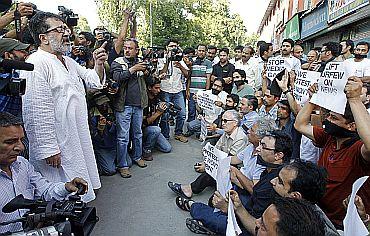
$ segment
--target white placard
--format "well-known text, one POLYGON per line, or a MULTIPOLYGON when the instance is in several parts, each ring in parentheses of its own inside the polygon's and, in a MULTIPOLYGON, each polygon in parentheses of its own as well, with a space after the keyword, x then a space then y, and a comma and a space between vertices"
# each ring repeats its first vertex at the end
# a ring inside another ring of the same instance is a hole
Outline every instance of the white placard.
POLYGON ((298 70, 294 73, 296 73, 296 77, 294 83, 294 89, 293 93, 294 97, 298 104, 304 104, 309 98, 308 89, 312 84, 317 83, 320 77, 320 73, 319 72, 303 70, 298 70))
POLYGON ((266 68, 266 75, 269 80, 272 81, 274 80, 276 75, 285 69, 286 63, 285 64, 285 59, 281 57, 272 57, 268 59, 268 60, 266 68))
POLYGON ((228 214, 227 223, 226 236, 235 236, 241 234, 242 232, 237 222, 234 210, 234 207, 231 199, 229 199, 228 208, 228 214))
POLYGON ((216 95, 207 93, 208 92, 203 91, 198 93, 197 94, 197 103, 200 108, 204 110, 208 111, 212 113, 215 113, 215 102, 217 98, 216 95))
POLYGON ((213 178, 217 181, 217 176, 220 163, 220 160, 228 157, 227 153, 223 152, 215 147, 209 143, 207 143, 203 148, 203 155, 205 166, 205 171, 213 178))
POLYGON ((358 191, 368 178, 370 176, 365 176, 356 180, 353 185, 346 215, 343 222, 344 228, 344 235, 347 236, 365 236, 369 234, 369 233, 366 226, 365 225, 362 221, 357 211, 357 209, 354 202, 354 199, 358 191))
POLYGON ((343 115, 347 101, 346 95, 344 92, 344 88, 348 80, 348 76, 346 75, 344 66, 342 62, 329 62, 326 66, 324 71, 322 72, 318 82, 318 91, 312 97, 310 101, 312 103, 320 106, 329 110, 343 115))

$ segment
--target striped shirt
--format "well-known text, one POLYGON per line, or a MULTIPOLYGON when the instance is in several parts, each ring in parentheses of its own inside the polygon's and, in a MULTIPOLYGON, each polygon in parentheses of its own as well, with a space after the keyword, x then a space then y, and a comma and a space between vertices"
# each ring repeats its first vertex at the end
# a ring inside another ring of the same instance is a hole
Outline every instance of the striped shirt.
POLYGON ((195 59, 193 64, 192 66, 190 84, 190 92, 195 94, 199 91, 201 91, 206 89, 207 75, 212 73, 212 63, 207 59, 202 59, 204 60, 199 59, 195 59))
MULTIPOLYGON (((0 188, 2 192, 0 195, 0 222, 4 222, 17 219, 23 216, 27 210, 17 210, 11 213, 6 213, 2 212, 2 208, 10 201, 17 196, 21 194, 27 199, 34 199, 41 198, 46 201, 55 200, 63 200, 69 193, 65 188, 65 183, 52 183, 48 181, 39 173, 35 171, 33 167, 25 158, 18 156, 16 161, 11 164, 10 168, 12 173, 11 177, 4 171, 0 169, 0 188)), ((0 233, 11 232, 22 230, 21 223, 15 223, 4 226, 0 226, 0 233)))

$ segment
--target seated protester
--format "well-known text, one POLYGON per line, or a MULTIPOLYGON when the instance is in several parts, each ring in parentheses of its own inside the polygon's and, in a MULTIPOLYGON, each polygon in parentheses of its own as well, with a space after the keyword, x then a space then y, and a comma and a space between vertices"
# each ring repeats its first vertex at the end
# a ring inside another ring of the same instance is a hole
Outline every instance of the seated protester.
POLYGON ((161 102, 159 98, 161 80, 153 77, 149 77, 146 81, 147 86, 148 100, 148 105, 143 111, 143 127, 142 125, 143 133, 143 159, 147 161, 153 161, 152 150, 155 148, 162 152, 166 153, 170 152, 172 148, 170 143, 164 136, 161 131, 159 124, 161 117, 164 112, 168 112, 166 102, 161 102))
MULTIPOLYGON (((290 159, 292 145, 290 137, 280 131, 274 131, 261 139, 260 145, 257 148, 257 164, 261 164, 267 168, 263 171, 257 184, 253 186, 251 194, 245 190, 235 186, 235 179, 230 175, 231 180, 234 185, 233 187, 242 196, 241 200, 243 205, 254 218, 260 218, 268 206, 272 203, 274 196, 274 192, 271 180, 278 176, 280 166, 285 163, 289 163, 290 159)), ((213 207, 190 200, 182 199, 177 202, 186 203, 190 208, 190 213, 194 220, 194 224, 197 226, 217 234, 225 235, 227 226, 227 217, 228 203, 226 199, 216 191, 212 201, 213 207), (215 212, 215 208, 221 210, 215 212)), ((191 230, 195 228, 187 227, 191 230)))
POLYGON ((246 75, 245 71, 240 69, 235 69, 233 73, 233 77, 234 85, 231 93, 236 94, 240 97, 242 97, 246 95, 253 95, 254 93, 254 88, 247 84, 246 75))
POLYGON ((277 113, 278 107, 277 103, 280 99, 280 94, 275 94, 272 92, 271 91, 270 87, 267 87, 266 91, 263 97, 263 104, 259 111, 259 116, 262 117, 267 117, 271 119, 276 120, 277 118, 277 113))
MULTIPOLYGON (((17 40, 13 39, 4 38, 0 40, 0 55, 1 59, 6 59, 18 61, 24 61, 28 55, 27 51, 30 45, 22 43, 17 40)), ((8 112, 18 117, 22 116, 22 104, 20 95, 0 94, 0 111, 8 112)), ((8 72, 0 72, 0 91, 5 86, 4 82, 11 76, 14 78, 20 77, 18 72, 11 74, 8 72)))
MULTIPOLYGON (((228 110, 223 114, 222 121, 222 128, 224 132, 214 147, 226 153, 230 156, 234 156, 246 147, 248 139, 240 125, 240 117, 237 111, 233 110, 228 110)), ((193 193, 197 194, 203 191, 206 187, 211 186, 216 186, 216 182, 209 174, 205 173, 205 167, 204 163, 196 163, 201 165, 195 165, 195 167, 197 172, 203 172, 195 181, 188 185, 184 185, 171 182, 167 182, 170 189, 180 196, 186 198, 192 198, 193 193)))
MULTIPOLYGON (((224 81, 221 79, 216 79, 213 84, 211 90, 206 90, 205 93, 211 95, 211 94, 216 96, 216 105, 215 112, 205 111, 203 112, 197 105, 198 114, 204 113, 203 114, 205 119, 207 123, 208 124, 212 124, 217 118, 219 114, 223 111, 222 107, 226 102, 227 94, 224 90, 223 92, 224 81)), ((200 119, 194 119, 196 120, 190 121, 187 125, 187 133, 183 136, 188 137, 189 137, 195 133, 199 133, 200 131, 201 122, 200 119)), ((205 91, 199 91, 198 94, 203 92, 205 91)), ((196 101, 196 99, 193 100, 196 101)))
MULTIPOLYGON (((256 226, 251 235, 263 235, 286 236, 294 236, 298 235, 303 236, 325 236, 324 223, 314 206, 308 202, 303 200, 292 198, 276 198, 270 206, 265 210, 263 214, 255 223, 256 226)), ((235 209, 240 209, 241 205, 240 203, 236 203, 237 196, 231 192, 231 198, 234 204, 235 209)))
POLYGON ((247 128, 251 128, 251 127, 260 117, 256 111, 258 108, 258 100, 255 96, 251 95, 245 95, 241 100, 239 110, 239 112, 242 116, 241 125, 245 125, 247 128))
MULTIPOLYGON (((339 236, 339 234, 333 225, 322 210, 316 205, 320 199, 324 196, 326 188, 326 181, 327 173, 324 168, 310 162, 303 162, 299 161, 288 164, 281 169, 278 176, 271 181, 275 193, 281 197, 285 198, 302 199, 307 201, 312 204, 315 209, 319 214, 325 224, 325 236, 339 236)), ((241 203, 240 198, 237 192, 231 190, 230 193, 234 205, 239 207, 234 209, 237 216, 250 234, 254 234, 256 226, 256 218, 250 215, 241 203)))
MULTIPOLYGON (((329 115, 323 123, 325 127, 321 128, 310 124, 310 117, 315 105, 309 102, 301 110, 296 118, 295 127, 299 132, 313 140, 316 145, 323 148, 318 164, 326 168, 328 172, 328 178, 327 191, 324 197, 320 200, 319 205, 337 228, 343 228, 342 224, 345 214, 345 210, 342 204, 342 200, 346 198, 351 192, 353 183, 359 178, 370 174, 370 119, 367 111, 360 98, 362 84, 360 79, 355 77, 350 77, 345 87, 345 91, 348 101, 344 115, 329 111, 329 115)), ((370 182, 367 180, 358 193, 363 199, 368 212, 370 209, 370 182)))
POLYGON ((231 167, 231 173, 237 186, 246 190, 251 194, 253 192, 252 187, 259 181, 261 173, 265 170, 264 166, 257 164, 257 153, 256 148, 258 147, 261 140, 264 136, 270 135, 273 131, 277 129, 275 121, 267 118, 259 118, 247 132, 248 140, 250 143, 247 147, 236 155, 231 157, 231 164, 236 165, 243 164, 240 170, 234 167, 231 167))
POLYGON ((220 134, 220 137, 223 132, 222 131, 222 122, 221 122, 224 112, 228 110, 233 110, 237 111, 239 104, 239 96, 235 94, 228 94, 227 97, 225 105, 222 106, 224 111, 222 112, 212 124, 208 124, 207 126, 208 132, 213 133, 215 132, 220 134))
POLYGON ((89 112, 90 116, 90 129, 93 147, 98 169, 100 175, 105 175, 110 176, 116 174, 116 167, 115 163, 117 158, 117 139, 115 118, 114 113, 109 104, 110 102, 109 98, 105 94, 101 92, 96 92, 91 99, 93 103, 92 107, 89 112))
MULTIPOLYGON (((28 199, 36 199, 41 198, 46 201, 55 200, 62 200, 68 196, 69 194, 78 190, 77 185, 83 184, 85 194, 87 190, 87 182, 80 178, 74 178, 71 182, 63 183, 53 183, 42 177, 40 173, 35 171, 34 168, 26 159, 19 155, 22 151, 24 147, 21 140, 24 138, 23 124, 20 118, 18 118, 11 114, 6 112, 0 112, 0 188, 2 192, 0 200, 0 223, 18 219, 28 210, 23 209, 15 211, 11 213, 4 213, 2 210, 5 205, 19 194, 21 194, 28 199)), ((13 232, 22 230, 22 225, 21 222, 10 224, 4 226, 0 226, 0 233, 13 232)))

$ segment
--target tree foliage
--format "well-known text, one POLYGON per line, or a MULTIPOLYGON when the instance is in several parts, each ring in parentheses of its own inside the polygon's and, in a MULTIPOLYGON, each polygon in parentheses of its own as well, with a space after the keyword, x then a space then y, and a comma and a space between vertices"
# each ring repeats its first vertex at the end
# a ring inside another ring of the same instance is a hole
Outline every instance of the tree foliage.
POLYGON ((141 43, 148 46, 150 42, 150 15, 149 8, 152 3, 153 35, 153 45, 163 45, 166 39, 173 38, 178 39, 182 46, 195 46, 199 43, 211 44, 221 47, 233 47, 237 45, 243 45, 247 42, 246 28, 240 15, 230 13, 230 0, 96 0, 98 7, 98 13, 101 21, 110 31, 118 33, 123 17, 121 13, 124 9, 129 8, 135 11, 137 16, 138 28, 137 36, 141 43))

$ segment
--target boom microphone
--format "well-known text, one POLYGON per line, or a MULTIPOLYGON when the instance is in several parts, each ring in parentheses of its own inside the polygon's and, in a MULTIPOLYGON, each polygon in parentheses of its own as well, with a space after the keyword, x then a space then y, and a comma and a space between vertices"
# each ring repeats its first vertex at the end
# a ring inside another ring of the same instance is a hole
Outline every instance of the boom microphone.
POLYGON ((11 60, 7 59, 4 59, 0 58, 0 67, 1 67, 6 71, 10 71, 14 69, 19 70, 33 71, 34 67, 34 65, 33 64, 20 61, 11 60))

